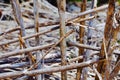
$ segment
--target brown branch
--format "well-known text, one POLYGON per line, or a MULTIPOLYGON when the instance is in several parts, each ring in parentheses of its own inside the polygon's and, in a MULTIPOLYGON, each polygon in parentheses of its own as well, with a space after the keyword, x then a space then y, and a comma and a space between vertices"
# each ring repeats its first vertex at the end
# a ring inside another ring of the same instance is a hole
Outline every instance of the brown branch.
MULTIPOLYGON (((53 45, 42 57, 41 60, 40 60, 36 63, 32 65, 29 69, 29 70, 33 70, 31 69, 36 68, 41 61, 43 59, 44 59, 47 54, 57 45, 65 38, 71 34, 73 32, 75 32, 73 30, 69 32, 65 35, 60 38, 60 40, 53 45)), ((66 59, 65 58, 65 60, 66 60, 66 59)))
MULTIPOLYGON (((35 63, 35 59, 31 52, 26 53, 28 54, 28 57, 30 61, 30 63, 35 63)), ((20 36, 19 35, 20 45, 24 46, 23 47, 23 48, 27 48, 27 44, 26 46, 24 39, 20 36)))
MULTIPOLYGON (((84 43, 85 29, 84 28, 79 26, 79 43, 85 44, 84 43)), ((81 12, 87 11, 86 10, 87 0, 82 0, 81 8, 81 12)), ((77 73, 76 80, 81 80, 82 68, 77 68, 77 73)), ((83 55, 84 51, 84 48, 79 47, 79 55, 78 53, 79 56, 83 55)), ((81 21, 83 22, 80 22, 80 24, 85 25, 85 21, 81 21)), ((80 63, 84 60, 81 59, 77 61, 79 62, 77 63, 80 63)), ((79 17, 81 18, 85 18, 85 14, 84 16, 79 17)))
POLYGON ((27 54, 29 52, 40 50, 50 47, 55 44, 52 43, 50 44, 42 45, 40 46, 32 47, 24 49, 14 51, 5 53, 4 54, 0 54, 0 59, 5 58, 12 56, 24 54, 27 54))
MULTIPOLYGON (((113 33, 112 35, 113 28, 112 24, 113 26, 113 16, 115 8, 115 0, 109 0, 109 5, 107 14, 107 18, 104 32, 104 35, 106 46, 105 45, 106 49, 107 53, 108 53, 110 46, 111 40, 113 36, 112 37, 113 33)), ((107 80, 109 73, 110 69, 109 71, 107 67, 107 64, 108 66, 107 61, 104 61, 99 63, 97 68, 98 72, 100 72, 102 76, 103 80, 105 77, 107 80), (106 71, 106 75, 105 73, 106 71)), ((101 50, 100 53, 100 57, 105 57, 104 44, 104 42, 102 42, 101 50)), ((97 76, 96 77, 96 78, 94 79, 99 80, 97 76)))
MULTIPOLYGON (((70 47, 71 46, 79 47, 92 50, 101 51, 101 48, 99 47, 95 47, 88 45, 77 43, 78 42, 67 41, 67 43, 70 47)), ((120 51, 112 49, 110 50, 115 50, 111 52, 115 53, 113 54, 120 55, 120 51)), ((98 51, 97 53, 99 53, 98 51)))
MULTIPOLYGON (((60 18, 60 38, 63 36, 65 36, 66 30, 65 24, 66 18, 65 20, 66 15, 65 17, 66 5, 66 0, 57 0, 58 8, 58 10, 60 18)), ((63 39, 60 44, 61 58, 62 62, 61 60, 61 64, 62 66, 66 65, 66 41, 67 40, 63 39)), ((61 80, 67 80, 67 72, 66 71, 62 71, 61 74, 61 80)))
POLYGON ((25 36, 26 34, 24 26, 23 22, 24 24, 22 17, 22 15, 19 2, 18 0, 13 0, 11 1, 12 3, 13 11, 15 16, 16 22, 17 20, 18 25, 20 25, 21 33, 22 31, 22 36, 25 36))
POLYGON ((119 60, 114 68, 110 74, 109 79, 110 80, 111 80, 115 77, 116 77, 118 73, 120 70, 120 60, 119 60))
MULTIPOLYGON (((46 54, 50 53, 50 50, 51 52, 53 48, 54 49, 61 41, 74 32, 74 30, 72 30, 70 31, 60 38, 60 40, 53 45, 46 53, 46 54)), ((45 56, 47 55, 43 56, 44 59, 45 56)))
MULTIPOLYGON (((36 36, 45 34, 55 30, 59 29, 59 27, 53 27, 53 28, 41 33, 40 32, 38 33, 27 36, 22 37, 24 40, 32 38, 36 36)), ((11 44, 19 41, 19 39, 15 39, 13 40, 8 41, 4 42, 2 42, 1 41, 0 46, 11 44)))
POLYGON ((20 71, 13 72, 1 73, 0 75, 0 79, 3 79, 11 77, 22 76, 26 75, 31 76, 40 74, 49 73, 57 72, 62 71, 68 70, 75 69, 79 67, 85 67, 98 62, 102 60, 105 60, 103 59, 99 60, 90 60, 85 62, 74 64, 64 66, 49 68, 42 69, 27 71, 28 70, 20 71))
MULTIPOLYGON (((104 10, 108 8, 108 5, 106 5, 93 9, 80 13, 78 16, 67 20, 66 22, 68 22, 68 23, 75 20, 81 16, 92 13, 104 10)), ((56 22, 51 21, 47 21, 49 22, 39 23, 39 27, 48 26, 52 25, 56 25, 59 24, 59 21, 54 21, 56 22)), ((18 27, 16 28, 15 28, 8 30, 4 32, 1 32, 0 35, 1 36, 8 33, 19 30, 21 29, 18 27)), ((29 29, 34 28, 34 24, 31 25, 26 27, 25 28, 25 29, 29 29)), ((81 21, 85 20, 83 19, 84 20, 79 20, 81 21)), ((87 20, 87 19, 86 18, 86 20, 87 20)))
MULTIPOLYGON (((34 10, 34 17, 35 21, 34 19, 35 28, 35 32, 38 33, 39 31, 39 16, 38 9, 39 5, 41 8, 41 5, 40 6, 38 1, 39 0, 33 0, 33 2, 34 6, 33 4, 34 10)), ((38 62, 41 58, 41 53, 37 52, 36 53, 36 62, 38 62)), ((39 46, 40 42, 39 35, 37 35, 36 37, 35 35, 36 45, 37 46, 39 46)), ((42 75, 38 75, 36 76, 37 80, 42 80, 42 75)), ((37 68, 38 69, 42 68, 42 64, 40 63, 37 68)), ((40 5, 41 3, 41 1, 42 0, 40 0, 40 5)))
POLYGON ((104 10, 108 8, 108 5, 104 5, 102 6, 101 6, 97 8, 88 10, 80 13, 76 16, 68 20, 69 21, 71 21, 77 18, 88 14, 93 13, 104 10))
POLYGON ((79 47, 92 50, 100 51, 102 49, 100 47, 96 47, 88 45, 75 42, 70 41, 66 42, 68 43, 68 45, 79 47))

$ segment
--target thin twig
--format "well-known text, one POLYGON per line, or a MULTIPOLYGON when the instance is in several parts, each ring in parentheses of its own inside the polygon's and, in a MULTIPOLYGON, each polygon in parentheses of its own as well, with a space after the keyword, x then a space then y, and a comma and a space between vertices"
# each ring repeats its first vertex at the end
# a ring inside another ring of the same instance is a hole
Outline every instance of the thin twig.
MULTIPOLYGON (((44 59, 47 54, 57 45, 65 38, 71 34, 73 32, 75 32, 73 30, 69 32, 65 35, 60 38, 60 40, 53 45, 42 57, 41 59, 44 59)), ((39 61, 31 66, 28 70, 32 70, 32 69, 37 67, 38 63, 42 62, 41 61, 40 59, 39 61)))
POLYGON ((0 59, 6 58, 12 56, 24 54, 26 53, 27 54, 29 52, 40 50, 50 47, 55 44, 53 43, 49 44, 47 44, 39 46, 27 48, 26 49, 16 50, 11 52, 3 53, 5 54, 0 54, 0 59))

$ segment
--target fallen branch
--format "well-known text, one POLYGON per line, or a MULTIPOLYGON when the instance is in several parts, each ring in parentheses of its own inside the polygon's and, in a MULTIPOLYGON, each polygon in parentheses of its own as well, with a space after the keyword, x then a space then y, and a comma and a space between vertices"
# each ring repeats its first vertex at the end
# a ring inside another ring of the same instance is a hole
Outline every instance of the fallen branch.
POLYGON ((0 55, 0 59, 5 58, 12 56, 24 54, 27 54, 29 52, 40 50, 50 47, 55 44, 53 43, 49 44, 47 44, 39 46, 33 47, 28 48, 19 50, 6 53, 0 55))
POLYGON ((27 62, 22 62, 20 63, 8 64, 4 64, 0 65, 0 69, 11 68, 20 68, 24 67, 29 66, 29 63, 27 62))
MULTIPOLYGON (((83 48, 93 50, 100 51, 102 49, 99 47, 94 47, 89 45, 77 43, 78 42, 67 41, 67 44, 70 46, 82 47, 83 48)), ((114 50, 113 53, 117 55, 120 55, 120 51, 116 50, 114 50)), ((98 52, 96 53, 94 54, 96 54, 100 53, 98 52)))
POLYGON ((27 71, 28 70, 20 71, 13 72, 1 73, 0 75, 0 79, 3 79, 11 77, 22 76, 26 75, 31 76, 40 74, 49 73, 57 72, 62 71, 68 70, 75 69, 79 67, 85 67, 90 65, 101 61, 101 60, 105 60, 103 59, 99 60, 90 60, 85 62, 74 64, 64 66, 49 68, 42 69, 27 71))
MULTIPOLYGON (((66 23, 68 23, 72 21, 74 22, 74 20, 75 20, 81 16, 85 15, 96 12, 104 10, 108 8, 108 5, 106 5, 93 9, 83 12, 82 12, 79 14, 77 14, 79 15, 67 20, 66 23)), ((54 25, 58 25, 59 23, 59 21, 47 21, 49 22, 39 23, 39 27, 47 26, 54 25)), ((8 33, 19 30, 21 29, 19 27, 15 27, 15 28, 7 30, 8 31, 2 32, 0 33, 0 37, 1 36, 8 33)), ((27 26, 29 27, 25 27, 25 29, 29 29, 34 28, 34 24, 31 25, 27 26)), ((90 18, 86 19, 87 18, 80 20, 80 22, 85 20, 89 20, 90 18)), ((91 19, 92 19, 93 18, 91 18, 91 19)))
MULTIPOLYGON (((36 36, 45 34, 55 30, 59 29, 59 27, 53 27, 53 28, 44 32, 40 33, 41 32, 27 36, 21 38, 25 39, 24 40, 32 38, 36 36)), ((18 37, 17 39, 12 40, 4 42, 2 42, 1 41, 0 46, 11 44, 19 41, 18 37)))
POLYGON ((88 45, 82 44, 76 42, 68 41, 68 43, 67 41, 68 45, 79 47, 80 47, 93 50, 100 51, 102 49, 100 47, 96 47, 88 45))

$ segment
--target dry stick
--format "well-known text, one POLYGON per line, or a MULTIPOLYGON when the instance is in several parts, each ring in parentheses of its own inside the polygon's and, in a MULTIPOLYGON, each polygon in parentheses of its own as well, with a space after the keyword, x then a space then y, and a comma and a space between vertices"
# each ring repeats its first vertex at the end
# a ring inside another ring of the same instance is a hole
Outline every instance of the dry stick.
POLYGON ((85 62, 74 64, 64 66, 49 68, 41 69, 28 71, 24 70, 25 71, 19 71, 13 72, 1 73, 0 75, 0 79, 4 79, 10 77, 23 76, 25 75, 32 76, 40 74, 49 73, 57 72, 62 71, 68 70, 75 69, 79 67, 85 67, 95 63, 97 63, 105 59, 101 59, 99 60, 90 60, 85 62))
MULTIPOLYGON (((47 54, 54 48, 56 47, 54 46, 57 46, 61 41, 75 31, 73 31, 73 30, 69 32, 65 35, 60 38, 60 40, 53 45, 42 57, 41 59, 44 59, 47 54)), ((37 67, 38 63, 42 61, 41 60, 39 61, 30 67, 28 70, 30 70, 37 67)))
MULTIPOLYGON (((77 14, 79 15, 67 20, 66 22, 68 22, 73 21, 81 16, 85 15, 96 12, 104 10, 108 8, 108 5, 103 5, 103 6, 93 9, 83 12, 82 12, 79 14, 77 14)), ((59 21, 55 22, 50 22, 52 21, 45 23, 39 23, 40 27, 45 26, 47 26, 59 24, 59 21)), ((12 28, 14 29, 11 29, 7 31, 0 33, 0 36, 4 34, 5 33, 6 34, 13 31, 18 30, 20 29, 12 28)), ((34 28, 34 25, 35 24, 31 25, 25 28, 26 29, 34 28)))
MULTIPOLYGON (((109 72, 111 67, 110 65, 111 65, 113 51, 117 48, 119 47, 120 49, 120 45, 116 45, 118 34, 120 30, 120 25, 119 20, 120 16, 119 15, 120 13, 119 12, 115 12, 117 13, 114 13, 113 19, 114 17, 113 22, 113 24, 117 24, 118 25, 113 25, 113 29, 111 33, 113 35, 112 38, 110 46, 108 50, 108 64, 106 65, 110 68, 106 68, 109 70, 107 71, 106 69, 106 73, 109 73, 107 72, 111 73, 109 72), (115 21, 115 19, 116 19, 116 20, 115 21)), ((119 55, 117 60, 119 61, 119 57, 120 59, 119 55)), ((111 74, 108 74, 108 79, 110 75, 111 74)), ((117 61, 116 60, 116 62, 117 62, 117 61)))
POLYGON ((104 10, 108 8, 108 5, 105 5, 101 6, 97 8, 88 10, 80 13, 76 16, 70 19, 67 20, 70 21, 71 21, 75 19, 84 15, 86 15, 92 13, 93 13, 104 10))
MULTIPOLYGON (((109 44, 111 40, 113 37, 112 38, 113 33, 112 35, 113 28, 112 23, 113 25, 113 16, 115 9, 115 0, 109 0, 109 5, 108 10, 106 23, 104 32, 104 36, 107 50, 107 53, 110 47, 110 44, 109 44)), ((106 61, 102 62, 99 63, 97 68, 98 72, 100 72, 102 76, 103 79, 109 77, 105 75, 108 75, 109 75, 109 71, 107 70, 106 74, 105 74, 106 66, 107 65, 106 61)), ((103 41, 102 44, 100 53, 100 57, 105 57, 104 45, 103 41)), ((99 80, 99 79, 96 75, 95 80, 99 80)), ((107 80, 108 80, 108 79, 107 78, 107 80)))
POLYGON ((20 24, 21 33, 22 31, 22 36, 25 36, 26 34, 24 26, 23 22, 24 24, 22 17, 20 6, 19 1, 17 0, 12 0, 12 4, 13 10, 15 17, 15 18, 17 22, 19 26, 20 24))
MULTIPOLYGON (((55 27, 54 27, 51 29, 42 33, 39 33, 33 34, 29 36, 24 36, 23 39, 25 39, 25 40, 39 35, 42 35, 49 32, 59 29, 59 26, 55 27)), ((19 39, 15 39, 13 40, 8 41, 4 42, 2 42, 1 41, 0 46, 11 44, 19 41, 19 39)), ((84 28, 88 28, 88 27, 83 25, 77 24, 70 22, 68 22, 74 25, 80 26, 84 28)), ((4 33, 6 34, 12 31, 12 29, 11 29, 7 31, 4 33)), ((98 30, 94 28, 89 28, 97 31, 98 31, 98 30)), ((80 20, 81 21, 87 20, 87 18, 80 20)), ((20 30, 20 28, 16 28, 15 31, 16 29, 20 30)), ((88 19, 90 19, 89 17, 88 19)))
MULTIPOLYGON (((85 29, 83 27, 79 27, 79 43, 83 43, 82 44, 84 43, 85 29)), ((82 70, 82 68, 77 68, 76 80, 81 80, 82 70)), ((87 0, 82 0, 81 8, 81 12, 84 12, 86 10, 86 6, 87 0)), ((79 55, 78 53, 79 56, 83 55, 84 51, 84 48, 79 47, 79 55)), ((85 25, 85 21, 81 21, 83 22, 80 22, 80 24, 85 25)), ((78 60, 78 63, 80 63, 84 60, 78 60)), ((85 14, 84 16, 81 16, 81 18, 85 18, 85 14)), ((84 76, 82 77, 85 78, 84 76)), ((86 80, 87 79, 85 79, 85 80, 86 80)))
MULTIPOLYGON (((114 37, 113 35, 114 39, 113 42, 115 43, 117 40, 118 34, 120 31, 120 21, 119 23, 120 17, 120 9, 118 12, 114 13, 114 19, 113 17, 114 21, 114 28, 115 26, 114 33, 114 37)), ((120 60, 120 56, 119 55, 116 62, 116 64, 118 60, 119 61, 120 60)))
MULTIPOLYGON (((34 6, 33 4, 34 8, 34 14, 35 22, 34 20, 35 28, 35 32, 38 33, 39 31, 39 20, 38 7, 39 3, 38 5, 38 0, 33 0, 34 6)), ((37 47, 40 43, 39 36, 40 35, 38 35, 36 37, 35 35, 36 42, 37 47)), ((41 3, 40 2, 40 4, 41 4, 41 3)), ((40 58, 40 57, 39 56, 39 58, 40 58)), ((37 59, 38 59, 38 58, 37 57, 37 59)))
MULTIPOLYGON (((27 68, 30 64, 27 62, 21 62, 23 63, 10 64, 7 63, 7 64, 2 64, 0 65, 0 69, 11 68, 17 68, 27 66, 27 68)), ((61 60, 57 59, 59 60, 55 59, 50 60, 52 59, 45 59, 44 62, 47 63, 52 63, 56 62, 54 63, 59 62, 61 62, 61 60), (52 62, 51 62, 51 61, 52 61, 52 62)), ((81 56, 76 57, 69 60, 69 63, 72 63, 79 60, 79 59, 83 59, 85 57, 81 56)), ((2 63, 6 63, 6 62, 3 61, 2 63)), ((8 62, 10 63, 12 61, 8 62)), ((94 53, 90 53, 92 54, 94 53)), ((91 56, 92 56, 93 55, 91 55, 91 56)), ((51 58, 52 58, 52 57, 51 56, 51 58)), ((9 59, 10 59, 10 58, 9 57, 9 59)))
POLYGON ((95 30, 95 31, 103 33, 101 30, 97 30, 96 28, 90 27, 83 25, 82 25, 78 23, 69 22, 71 23, 71 24, 75 26, 79 26, 83 28, 88 29, 95 30))
MULTIPOLYGON (((0 69, 11 68, 18 68, 26 66, 27 68, 30 64, 27 62, 21 62, 23 63, 10 64, 7 63, 8 64, 2 64, 0 65, 0 69)), ((44 62, 46 63, 52 63, 56 62, 54 63, 61 62, 61 60, 60 59, 56 60, 58 59, 45 59, 44 62), (53 62, 51 62, 51 61, 52 61, 53 62)), ((83 59, 85 57, 81 56, 80 56, 73 58, 69 60, 69 63, 72 63, 79 60, 79 59, 83 59)), ((5 63, 4 61, 1 63, 5 63)), ((91 54, 93 54, 92 52, 91 54)))
MULTIPOLYGON (((66 29, 65 24, 66 18, 65 20, 66 15, 65 17, 66 5, 66 0, 57 0, 58 8, 58 10, 60 18, 60 37, 61 39, 64 35, 65 37, 66 29)), ((60 44, 61 58, 62 62, 61 60, 61 66, 62 66, 66 65, 67 61, 66 63, 66 41, 67 40, 63 39, 60 44)), ((61 80, 67 80, 67 72, 66 71, 62 71, 61 74, 61 80)))
MULTIPOLYGON (((38 2, 38 0, 33 0, 33 3, 34 5, 33 5, 34 6, 34 18, 35 18, 34 24, 35 24, 35 31, 37 33, 39 32, 39 13, 38 13, 38 7, 41 8, 41 0, 40 0, 40 3, 38 2), (40 4, 40 5, 39 4, 40 4), (40 7, 39 6, 40 6, 40 7)), ((36 54, 36 62, 38 62, 41 59, 41 53, 38 50, 36 54)), ((36 46, 39 46, 40 43, 39 35, 35 37, 35 40, 36 40, 36 46)), ((42 75, 38 75, 36 76, 37 80, 42 80, 42 75)), ((41 63, 38 65, 37 69, 41 69, 42 68, 42 64, 41 63)))
MULTIPOLYGON (((42 46, 32 47, 20 50, 9 52, 2 54, 4 53, 0 54, 0 59, 6 58, 12 56, 18 55, 26 53, 27 55, 27 52, 35 51, 44 49, 52 46, 53 45, 55 44, 53 43, 45 45, 42 46)), ((87 46, 88 45, 82 46, 83 45, 70 44, 74 46, 86 48, 90 49, 95 50, 95 48, 91 47, 91 49, 89 45, 87 46), (85 46, 86 46, 87 47, 85 47, 85 46)), ((116 50, 112 53, 119 55, 120 55, 120 52, 116 50)), ((97 52, 98 51, 98 47, 96 47, 97 52)))
POLYGON ((97 70, 95 66, 93 64, 93 69, 97 76, 98 76, 99 80, 102 80, 102 78, 100 74, 97 70))
MULTIPOLYGON (((46 45, 34 47, 32 47, 24 49, 11 52, 8 52, 0 55, 0 59, 6 58, 12 56, 23 54, 31 51, 35 51, 39 50, 50 47, 55 44, 51 43, 51 44, 47 45, 49 44, 46 45)), ((87 48, 89 49, 96 50, 98 51, 98 47, 96 47, 96 49, 92 47, 90 48, 89 44, 88 47, 87 45, 83 46, 85 45, 82 46, 82 44, 80 45, 76 45, 76 42, 75 44, 71 44, 71 45, 79 47, 87 48), (85 47, 85 46, 86 46, 86 47, 85 47)), ((112 53, 119 55, 120 55, 120 52, 116 50, 112 53)))
POLYGON ((70 60, 67 62, 72 63, 79 60, 85 58, 82 56, 78 56, 78 57, 70 59, 70 60))
MULTIPOLYGON (((81 48, 90 49, 90 50, 96 50, 96 51, 100 51, 101 50, 101 47, 94 47, 89 45, 81 44, 77 42, 68 41, 67 43, 68 43, 68 45, 72 46, 81 47, 81 48)), ((111 49, 115 55, 116 54, 116 55, 120 55, 120 52, 116 50, 114 50, 115 48, 113 48, 111 49), (114 51, 113 50, 114 50, 114 51)), ((94 54, 98 54, 99 52, 95 52, 94 54)), ((91 55, 92 56, 93 54, 91 55)))
MULTIPOLYGON (((59 24, 59 22, 58 21, 54 22, 48 21, 50 22, 39 23, 39 27, 49 26, 59 24)), ((9 29, 5 31, 0 33, 0 37, 1 36, 5 34, 9 33, 20 30, 20 26, 16 27, 11 29, 9 29)), ((34 28, 34 24, 30 25, 26 27, 25 28, 25 29, 29 29, 34 28)))
MULTIPOLYGON (((93 42, 96 42, 89 39, 92 37, 93 33, 94 32, 90 29, 92 28, 97 32, 99 32, 104 33, 100 30, 98 30, 93 27, 94 25, 93 24, 93 20, 90 20, 88 24, 87 35, 87 40, 86 40, 88 45, 92 45, 95 46, 97 44, 93 42)), ((97 7, 97 0, 92 0, 91 3, 91 7, 90 5, 91 9, 93 9, 97 7)), ((91 54, 91 50, 86 50, 85 53, 86 58, 84 59, 85 61, 90 59, 89 55, 91 55, 90 52, 91 54)), ((97 15, 95 13, 91 13, 90 16, 95 15, 97 15)), ((84 71, 87 73, 89 71, 84 71)))
MULTIPOLYGON (((78 23, 84 21, 93 19, 97 16, 95 15, 96 16, 92 16, 84 18, 81 19, 80 17, 75 19, 75 20, 72 21, 74 23, 78 23)), ((68 23, 71 22, 71 21, 66 22, 68 23)))
POLYGON ((107 70, 105 71, 106 77, 107 80, 109 78, 109 74, 111 74, 106 72, 110 72, 109 71, 111 67, 110 66, 110 62, 108 62, 112 60, 109 60, 113 57, 109 55, 109 53, 112 54, 114 49, 115 49, 115 47, 111 49, 110 48, 108 52, 107 53, 106 43, 105 42, 105 38, 103 38, 103 43, 105 56, 106 59, 105 62, 107 65, 106 66, 107 70))
MULTIPOLYGON (((87 45, 93 45, 96 43, 93 44, 93 42, 89 41, 89 37, 90 39, 92 35, 92 30, 89 28, 93 28, 93 24, 92 26, 93 20, 90 20, 88 24, 87 34, 87 38, 86 42, 87 40, 87 45)), ((91 50, 87 49, 84 54, 85 54, 86 58, 85 56, 84 61, 90 60, 90 56, 94 54, 91 54, 91 50)), ((90 5, 91 9, 94 9, 96 6, 96 1, 98 0, 91 0, 91 7, 90 5)), ((85 76, 83 77, 87 80, 88 75, 88 71, 90 70, 86 69, 83 71, 85 76)), ((94 13, 91 13, 90 16, 95 15, 94 13)), ((99 32, 101 32, 97 30, 97 29, 93 29, 95 30, 99 32)), ((102 33, 103 33, 103 32, 102 31, 102 33)))
MULTIPOLYGON (((19 25, 18 27, 14 27, 16 28, 9 29, 5 31, 0 33, 0 36, 5 35, 12 32, 20 30, 20 29, 19 25)), ((54 22, 48 21, 50 22, 39 23, 39 27, 48 26, 59 24, 59 21, 54 22)), ((94 18, 96 17, 94 16, 90 16, 92 17, 83 18, 85 19, 80 19, 79 22, 93 19, 94 18)), ((25 29, 29 29, 34 28, 34 25, 30 25, 26 27, 25 28, 25 29)), ((76 19, 72 21, 68 21, 66 25, 70 25, 68 24, 72 22, 77 22, 77 17, 76 19)))
MULTIPOLYGON (((109 79, 108 77, 109 80, 111 79, 112 80, 116 75, 117 77, 117 75, 120 70, 120 59, 116 64, 114 68, 110 74, 109 76, 108 74, 109 79)), ((111 48, 110 49, 108 53, 108 57, 110 57, 108 59, 110 60, 108 61, 110 66, 111 61, 111 57, 112 59, 111 54, 113 53, 114 49, 119 48, 120 48, 120 45, 116 45, 111 48)))
MULTIPOLYGON (((21 31, 20 31, 23 37, 26 36, 25 28, 24 27, 24 23, 22 17, 22 15, 19 2, 18 0, 12 0, 12 5, 15 17, 15 18, 17 22, 20 26, 21 31)), ((28 44, 28 40, 25 40, 25 43, 26 47, 30 47, 29 42, 28 44)), ((30 61, 31 63, 32 61, 31 59, 32 55, 30 55, 30 52, 28 56, 30 61)))
MULTIPOLYGON (((50 22, 39 23, 39 27, 49 26, 59 24, 59 22, 58 21, 54 22, 52 21, 48 21, 50 22)), ((5 31, 0 33, 0 37, 1 36, 5 34, 9 33, 20 30, 20 26, 17 26, 17 27, 9 29, 5 31)), ((34 24, 30 25, 29 24, 26 28, 25 26, 25 29, 29 29, 34 28, 34 24)))
MULTIPOLYGON (((58 25, 57 27, 53 27, 53 28, 41 33, 40 32, 38 33, 27 36, 22 37, 24 40, 32 38, 36 36, 45 34, 55 30, 59 29, 58 25)), ((15 39, 13 40, 8 41, 4 42, 2 42, 1 41, 0 46, 11 44, 19 41, 19 39, 15 39)))
MULTIPOLYGON (((74 32, 74 30, 72 30, 70 31, 60 38, 60 40, 53 45, 46 53, 47 54, 51 52, 52 50, 53 49, 65 38, 74 32)), ((43 56, 44 57, 47 55, 43 56)))
POLYGON ((100 51, 102 49, 100 47, 96 47, 88 45, 83 44, 76 42, 69 41, 68 44, 74 46, 83 48, 93 50, 100 51))
POLYGON ((0 59, 5 58, 12 56, 24 54, 28 54, 26 53, 39 50, 45 49, 52 46, 53 45, 55 44, 53 43, 49 44, 47 44, 39 46, 33 47, 31 47, 24 49, 14 51, 5 53, 4 54, 0 54, 0 59))
POLYGON ((110 80, 114 79, 114 76, 115 78, 120 70, 120 60, 119 60, 113 70, 110 74, 109 79, 110 80))
MULTIPOLYGON (((19 36, 20 44, 24 47, 22 48, 27 48, 27 47, 24 40, 21 36, 19 36)), ((27 53, 29 57, 31 60, 30 64, 31 63, 35 63, 35 59, 31 52, 29 52, 27 53)))
POLYGON ((20 27, 14 27, 16 28, 9 29, 5 31, 0 33, 0 36, 5 35, 12 32, 17 31, 21 30, 20 29, 20 27))
POLYGON ((11 68, 19 68, 28 67, 29 65, 29 63, 27 62, 20 62, 20 63, 8 64, 2 64, 0 65, 0 69, 3 69, 8 68, 6 69, 11 68))
MULTIPOLYGON (((32 38, 36 36, 45 34, 55 30, 59 29, 59 26, 55 27, 53 27, 53 28, 47 31, 40 33, 41 32, 34 34, 33 34, 29 36, 22 37, 24 40, 32 38)), ((0 46, 11 44, 19 41, 19 39, 14 39, 9 41, 3 42, 2 43, 1 41, 0 46)), ((71 23, 71 24, 83 27, 84 28, 88 28, 88 26, 86 26, 78 24, 71 23)), ((90 29, 97 31, 99 31, 95 28, 90 27, 90 29)), ((100 30, 100 32, 101 32, 101 31, 100 30)))

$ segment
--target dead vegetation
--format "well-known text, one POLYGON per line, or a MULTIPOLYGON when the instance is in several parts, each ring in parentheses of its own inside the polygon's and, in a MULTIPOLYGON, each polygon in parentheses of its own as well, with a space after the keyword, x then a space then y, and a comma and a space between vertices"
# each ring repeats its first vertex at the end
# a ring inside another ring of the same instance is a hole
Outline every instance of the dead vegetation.
POLYGON ((115 80, 119 79, 120 75, 119 70, 120 72, 120 45, 119 41, 120 21, 120 13, 118 3, 114 0, 109 0, 108 4, 98 7, 96 5, 96 0, 91 0, 91 7, 86 5, 88 4, 87 0, 82 0, 81 5, 81 12, 77 13, 71 13, 66 11, 66 0, 57 0, 58 8, 55 7, 49 3, 45 0, 27 0, 21 3, 17 0, 11 0, 11 4, 0 3, 0 80, 57 80, 96 80, 115 80), (97 21, 102 22, 99 24, 106 23, 103 26, 95 27, 97 25, 97 21), (100 12, 106 13, 107 16, 102 15, 103 19, 101 16, 98 16, 100 12))

